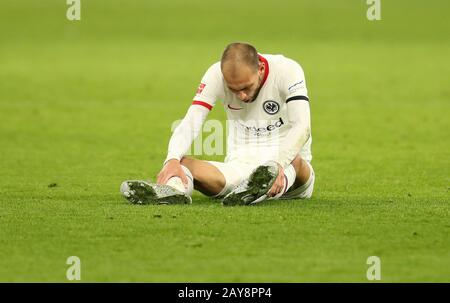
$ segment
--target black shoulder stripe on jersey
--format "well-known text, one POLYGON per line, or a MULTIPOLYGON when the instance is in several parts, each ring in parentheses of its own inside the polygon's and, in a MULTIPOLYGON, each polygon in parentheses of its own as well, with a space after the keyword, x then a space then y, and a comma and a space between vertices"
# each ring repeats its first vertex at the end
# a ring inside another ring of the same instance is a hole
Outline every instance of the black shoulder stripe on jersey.
POLYGON ((289 98, 286 100, 286 104, 287 103, 291 101, 298 100, 304 100, 309 102, 309 98, 305 96, 294 96, 289 98))

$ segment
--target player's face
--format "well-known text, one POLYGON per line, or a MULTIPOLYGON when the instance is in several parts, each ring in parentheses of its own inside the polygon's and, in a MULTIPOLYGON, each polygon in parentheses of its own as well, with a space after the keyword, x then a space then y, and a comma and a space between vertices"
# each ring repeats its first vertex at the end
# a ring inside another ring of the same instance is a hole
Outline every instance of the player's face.
POLYGON ((246 103, 253 102, 256 98, 259 92, 261 85, 264 73, 264 66, 261 62, 257 71, 245 65, 241 67, 238 73, 233 73, 233 77, 230 77, 226 71, 223 73, 225 81, 227 85, 231 92, 235 94, 239 100, 246 103))

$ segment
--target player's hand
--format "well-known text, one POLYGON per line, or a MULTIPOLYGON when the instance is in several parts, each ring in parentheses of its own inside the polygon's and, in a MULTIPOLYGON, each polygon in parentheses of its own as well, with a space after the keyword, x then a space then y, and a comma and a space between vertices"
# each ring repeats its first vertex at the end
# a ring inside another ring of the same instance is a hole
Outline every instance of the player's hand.
POLYGON ((172 160, 167 161, 163 168, 162 169, 159 173, 157 177, 157 183, 160 184, 166 184, 169 179, 175 176, 179 176, 186 187, 188 183, 187 177, 182 168, 179 160, 175 159, 170 159, 172 160))
POLYGON ((274 183, 271 188, 267 194, 268 197, 272 197, 280 193, 284 189, 285 183, 284 185, 285 180, 284 171, 283 167, 279 164, 278 163, 279 173, 274 183))

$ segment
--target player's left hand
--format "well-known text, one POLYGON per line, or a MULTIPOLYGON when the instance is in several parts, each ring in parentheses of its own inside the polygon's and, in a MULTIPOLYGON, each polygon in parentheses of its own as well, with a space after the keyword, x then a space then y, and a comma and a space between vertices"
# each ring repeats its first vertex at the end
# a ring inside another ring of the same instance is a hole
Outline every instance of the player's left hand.
POLYGON ((285 184, 284 185, 285 180, 284 171, 283 167, 279 164, 278 163, 279 173, 274 183, 271 188, 267 194, 268 197, 272 197, 275 196, 281 192, 284 188, 285 184))

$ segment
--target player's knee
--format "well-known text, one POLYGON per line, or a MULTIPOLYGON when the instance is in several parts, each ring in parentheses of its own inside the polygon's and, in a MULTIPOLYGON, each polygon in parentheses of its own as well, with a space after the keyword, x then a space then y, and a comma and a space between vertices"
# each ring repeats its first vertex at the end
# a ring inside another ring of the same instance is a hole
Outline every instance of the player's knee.
POLYGON ((190 171, 194 178, 195 179, 198 174, 198 170, 199 171, 196 167, 195 162, 196 159, 184 156, 180 159, 180 164, 187 168, 190 171))
POLYGON ((308 164, 305 163, 307 162, 303 160, 300 155, 297 155, 291 163, 297 171, 303 169, 304 166, 308 164))
POLYGON ((297 164, 301 163, 302 158, 301 157, 300 155, 296 155, 296 157, 292 160, 292 164, 297 164))
POLYGON ((201 162, 201 160, 185 156, 180 159, 180 164, 188 168, 192 174, 194 179, 194 183, 198 186, 204 186, 216 188, 223 188, 225 185, 225 179, 218 176, 214 176, 214 174, 210 174, 205 171, 204 166, 201 162))
POLYGON ((180 164, 188 169, 192 175, 194 179, 194 181, 198 179, 198 171, 199 171, 195 166, 194 160, 195 159, 184 156, 180 159, 180 164))

